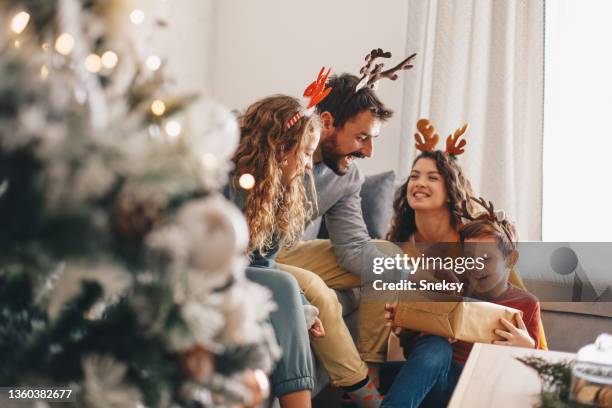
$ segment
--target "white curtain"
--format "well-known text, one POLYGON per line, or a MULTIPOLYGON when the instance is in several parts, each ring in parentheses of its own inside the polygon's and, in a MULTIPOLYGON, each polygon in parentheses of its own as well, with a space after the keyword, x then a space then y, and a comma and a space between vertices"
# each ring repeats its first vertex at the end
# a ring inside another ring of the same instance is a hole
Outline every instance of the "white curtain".
POLYGON ((544 1, 533 0, 409 0, 407 30, 407 51, 416 51, 419 55, 413 72, 405 78, 402 123, 405 135, 401 140, 399 170, 400 176, 406 177, 416 153, 413 136, 417 119, 425 116, 432 121, 441 137, 440 148, 447 136, 464 123, 469 122, 466 152, 459 157, 459 162, 479 194, 494 202, 496 208, 502 208, 518 224, 521 240, 541 240, 542 204, 543 76, 544 52, 544 1))

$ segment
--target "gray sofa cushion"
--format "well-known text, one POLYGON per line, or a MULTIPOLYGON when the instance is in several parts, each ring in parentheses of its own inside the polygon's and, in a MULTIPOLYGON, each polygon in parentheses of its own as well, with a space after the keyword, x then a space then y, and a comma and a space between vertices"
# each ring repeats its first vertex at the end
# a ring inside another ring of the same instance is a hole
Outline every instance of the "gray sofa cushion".
POLYGON ((361 189, 362 207, 363 217, 371 237, 377 239, 383 239, 388 231, 393 210, 392 207, 394 192, 395 173, 391 171, 383 173, 367 176, 361 189))

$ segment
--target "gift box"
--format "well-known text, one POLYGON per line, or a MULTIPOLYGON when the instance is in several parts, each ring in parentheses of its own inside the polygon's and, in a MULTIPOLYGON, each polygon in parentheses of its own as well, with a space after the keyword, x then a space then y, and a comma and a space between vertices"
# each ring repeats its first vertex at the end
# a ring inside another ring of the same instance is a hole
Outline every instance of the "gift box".
POLYGON ((394 321, 395 325, 400 327, 442 336, 473 343, 491 343, 495 340, 504 340, 493 332, 496 328, 507 331, 501 323, 499 319, 504 318, 516 325, 515 315, 523 313, 516 309, 496 304, 468 298, 434 293, 423 294, 423 300, 400 301, 397 306, 394 321))

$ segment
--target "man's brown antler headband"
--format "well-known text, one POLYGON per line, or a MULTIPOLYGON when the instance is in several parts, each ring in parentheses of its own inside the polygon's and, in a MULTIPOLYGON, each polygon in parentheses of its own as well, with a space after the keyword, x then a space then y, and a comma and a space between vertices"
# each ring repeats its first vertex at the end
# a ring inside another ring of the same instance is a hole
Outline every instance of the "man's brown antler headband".
POLYGON ((398 78, 397 71, 410 69, 414 66, 410 64, 412 59, 418 54, 414 53, 405 59, 393 68, 383 71, 384 64, 382 63, 377 64, 372 67, 374 60, 378 58, 391 58, 391 52, 384 51, 380 48, 374 49, 365 57, 366 64, 360 69, 361 78, 355 88, 356 92, 367 86, 372 89, 376 89, 380 80, 384 78, 395 80, 398 78))
MULTIPOLYGON (((420 119, 417 123, 417 128, 420 133, 415 133, 416 147, 421 151, 433 151, 437 145, 440 137, 436 132, 435 128, 428 119, 420 119)), ((464 148, 467 143, 465 139, 460 140, 461 136, 465 134, 470 124, 466 123, 463 127, 457 129, 453 134, 448 136, 446 140, 446 148, 445 153, 452 158, 464 153, 464 148)))

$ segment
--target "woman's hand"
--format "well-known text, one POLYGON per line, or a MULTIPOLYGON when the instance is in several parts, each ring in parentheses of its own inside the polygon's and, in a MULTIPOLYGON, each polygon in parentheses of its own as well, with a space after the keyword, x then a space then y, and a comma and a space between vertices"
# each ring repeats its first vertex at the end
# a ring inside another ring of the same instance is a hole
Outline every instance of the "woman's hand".
POLYGON ((509 330, 507 331, 496 329, 494 333, 504 338, 506 340, 500 341, 494 341, 493 344, 519 347, 530 348, 534 349, 536 345, 535 340, 530 337, 527 330, 524 322, 520 314, 516 315, 518 326, 513 325, 511 322, 503 318, 499 321, 509 330))
POLYGON ((313 324, 309 330, 309 335, 310 333, 311 338, 318 338, 323 337, 325 336, 325 332, 322 321, 317 317, 316 316, 313 324))

